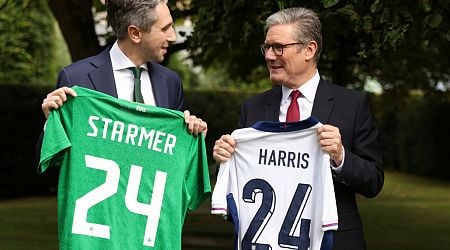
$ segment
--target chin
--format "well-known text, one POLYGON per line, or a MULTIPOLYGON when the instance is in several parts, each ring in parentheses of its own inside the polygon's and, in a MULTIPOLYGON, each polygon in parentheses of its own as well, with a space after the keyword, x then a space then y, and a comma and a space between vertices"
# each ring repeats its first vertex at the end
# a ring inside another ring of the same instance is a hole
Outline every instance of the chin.
POLYGON ((271 74, 270 79, 273 84, 281 85, 279 84, 283 82, 283 80, 279 77, 277 77, 273 75, 272 76, 271 74))

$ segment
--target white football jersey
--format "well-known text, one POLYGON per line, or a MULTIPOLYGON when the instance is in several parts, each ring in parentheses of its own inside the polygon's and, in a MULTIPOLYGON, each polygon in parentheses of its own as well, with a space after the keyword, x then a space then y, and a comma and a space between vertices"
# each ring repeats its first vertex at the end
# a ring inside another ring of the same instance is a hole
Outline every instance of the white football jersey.
POLYGON ((234 225, 235 231, 236 249, 301 249, 308 250, 331 249, 332 241, 332 234, 330 230, 337 230, 338 220, 334 190, 331 172, 329 155, 324 153, 321 149, 318 141, 317 130, 322 124, 312 117, 302 121, 290 123, 280 122, 258 122, 251 127, 235 130, 231 135, 235 140, 237 145, 234 153, 230 160, 221 165, 212 197, 212 214, 218 214, 227 215, 234 225))

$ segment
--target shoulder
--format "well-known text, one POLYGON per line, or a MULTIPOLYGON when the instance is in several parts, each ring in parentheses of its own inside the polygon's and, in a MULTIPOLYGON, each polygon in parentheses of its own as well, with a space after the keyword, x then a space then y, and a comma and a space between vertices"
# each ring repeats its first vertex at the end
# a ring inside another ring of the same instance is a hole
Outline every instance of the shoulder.
POLYGON ((85 58, 78 60, 67 66, 63 68, 63 70, 71 72, 76 71, 87 71, 90 69, 94 69, 105 63, 107 63, 111 64, 109 53, 110 47, 109 47, 104 50, 98 54, 85 58))
POLYGON ((337 84, 331 83, 325 80, 321 79, 319 85, 316 96, 317 95, 328 95, 330 99, 334 99, 337 101, 347 102, 349 103, 360 102, 365 99, 367 98, 367 93, 363 91, 350 89, 346 87, 337 84))
POLYGON ((153 74, 157 74, 163 76, 169 77, 180 78, 178 74, 174 71, 160 64, 154 62, 150 62, 147 64, 149 68, 149 71, 153 73, 153 74))

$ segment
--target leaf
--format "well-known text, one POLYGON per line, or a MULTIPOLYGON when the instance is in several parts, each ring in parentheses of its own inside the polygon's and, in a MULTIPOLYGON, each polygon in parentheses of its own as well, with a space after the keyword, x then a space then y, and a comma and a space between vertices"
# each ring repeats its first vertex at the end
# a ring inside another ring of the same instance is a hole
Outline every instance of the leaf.
POLYGON ((378 12, 382 7, 382 3, 378 0, 377 0, 371 5, 370 9, 372 13, 378 12))
POLYGON ((432 28, 438 28, 439 26, 442 22, 443 18, 441 14, 439 14, 432 16, 430 19, 430 21, 428 25, 432 28))
POLYGON ((322 0, 323 7, 328 8, 335 5, 340 1, 338 0, 322 0))

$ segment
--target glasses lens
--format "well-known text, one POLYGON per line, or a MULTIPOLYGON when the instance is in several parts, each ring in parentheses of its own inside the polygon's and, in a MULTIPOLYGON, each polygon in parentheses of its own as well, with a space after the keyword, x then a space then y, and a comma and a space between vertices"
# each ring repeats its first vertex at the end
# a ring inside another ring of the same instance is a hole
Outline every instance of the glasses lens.
POLYGON ((272 46, 273 50, 276 55, 281 56, 283 53, 283 45, 281 44, 273 44, 272 46))

